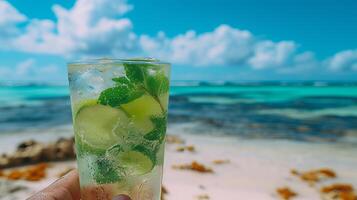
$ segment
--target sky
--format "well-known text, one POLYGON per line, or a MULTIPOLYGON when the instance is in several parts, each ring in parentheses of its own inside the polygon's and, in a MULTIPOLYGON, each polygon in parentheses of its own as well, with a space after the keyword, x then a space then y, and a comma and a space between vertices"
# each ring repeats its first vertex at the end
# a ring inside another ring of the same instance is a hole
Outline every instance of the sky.
POLYGON ((145 56, 158 58, 172 63, 172 80, 254 81, 279 80, 285 81, 308 80, 357 81, 357 1, 351 0, 227 0, 126 0, 50 0, 34 5, 34 1, 26 0, 0 0, 0 81, 30 81, 66 84, 66 63, 73 60, 96 57, 117 57, 121 58, 145 56))

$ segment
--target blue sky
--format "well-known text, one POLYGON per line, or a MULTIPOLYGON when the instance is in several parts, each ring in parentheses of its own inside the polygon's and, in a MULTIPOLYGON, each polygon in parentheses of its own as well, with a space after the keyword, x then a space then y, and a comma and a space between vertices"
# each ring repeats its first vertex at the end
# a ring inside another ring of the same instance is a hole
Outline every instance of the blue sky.
POLYGON ((33 1, 9 0, 0 2, 0 16, 5 16, 0 22, 0 80, 29 81, 37 81, 66 83, 66 61, 80 58, 104 56, 127 57, 140 55, 157 57, 172 62, 174 66, 172 76, 173 80, 251 80, 255 81, 266 80, 357 80, 357 6, 357 2, 352 0, 333 1, 329 0, 289 0, 208 0, 204 1, 174 0, 161 1, 157 0, 91 0, 83 1, 57 0, 45 1, 33 7, 33 1))

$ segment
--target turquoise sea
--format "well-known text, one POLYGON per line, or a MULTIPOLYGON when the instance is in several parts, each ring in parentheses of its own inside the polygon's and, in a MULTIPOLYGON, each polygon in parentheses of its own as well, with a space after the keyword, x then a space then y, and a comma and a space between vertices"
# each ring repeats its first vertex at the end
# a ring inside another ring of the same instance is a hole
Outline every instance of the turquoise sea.
MULTIPOLYGON (((357 84, 349 83, 247 83, 225 83, 177 82, 171 87, 170 98, 169 119, 170 125, 175 125, 192 123, 185 131, 195 134, 206 133, 218 135, 229 135, 246 138, 284 139, 317 142, 340 142, 357 143, 357 84)), ((19 132, 24 132, 28 129, 44 129, 55 126, 69 124, 71 123, 70 105, 67 86, 29 85, 0 85, 0 133, 19 132)))

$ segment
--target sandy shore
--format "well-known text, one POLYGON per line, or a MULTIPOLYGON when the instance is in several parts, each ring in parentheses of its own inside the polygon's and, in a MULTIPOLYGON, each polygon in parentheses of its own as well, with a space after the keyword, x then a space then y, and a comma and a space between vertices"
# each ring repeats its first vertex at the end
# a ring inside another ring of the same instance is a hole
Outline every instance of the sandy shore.
MULTIPOLYGON (((186 151, 179 153, 176 149, 184 145, 178 144, 167 144, 166 148, 163 184, 168 191, 166 200, 201 199, 228 200, 247 199, 262 200, 279 199, 276 193, 276 188, 287 186, 297 192, 296 200, 303 199, 309 200, 320 199, 318 190, 321 186, 333 183, 350 183, 357 189, 357 158, 357 148, 344 145, 322 144, 316 144, 300 142, 264 140, 242 140, 235 138, 207 136, 203 135, 196 136, 183 134, 179 136, 186 141, 185 145, 194 145, 196 152, 186 151), (313 187, 290 174, 290 169, 305 170, 317 169, 315 168, 327 167, 333 169, 337 174, 337 178, 321 182, 313 187), (200 173, 196 171, 173 169, 173 165, 187 164, 196 161, 212 169, 214 173, 200 173), (213 163, 214 160, 229 160, 229 163, 217 164, 213 163)), ((48 178, 38 182, 14 181, 13 183, 27 188, 5 196, 3 192, 5 184, 3 178, 0 183, 1 194, 0 199, 23 199, 38 190, 53 182, 61 172, 76 165, 74 161, 54 163, 48 170, 48 178)))
POLYGON ((206 194, 212 199, 222 199, 223 196, 226 200, 249 199, 260 199, 265 200, 274 199, 278 199, 275 192, 278 187, 288 186, 299 194, 295 199, 320 199, 318 191, 321 185, 340 182, 353 184, 356 189, 357 185, 357 160, 354 155, 357 155, 357 148, 348 147, 341 145, 315 144, 285 141, 247 140, 240 140, 233 138, 224 138, 200 136, 193 136, 185 135, 184 137, 188 144, 194 144, 197 150, 197 153, 181 153, 175 152, 175 146, 169 144, 167 148, 164 183, 170 192, 168 196, 170 200, 191 199, 196 196, 206 194), (337 178, 330 181, 322 182, 314 187, 311 187, 306 183, 295 177, 290 174, 290 169, 307 170, 316 169, 317 168, 328 167, 337 172, 337 178), (214 170, 214 174, 200 174, 196 172, 172 170, 171 166, 176 163, 185 163, 196 160, 209 166, 214 170), (230 163, 216 165, 211 162, 216 159, 229 159, 230 163))

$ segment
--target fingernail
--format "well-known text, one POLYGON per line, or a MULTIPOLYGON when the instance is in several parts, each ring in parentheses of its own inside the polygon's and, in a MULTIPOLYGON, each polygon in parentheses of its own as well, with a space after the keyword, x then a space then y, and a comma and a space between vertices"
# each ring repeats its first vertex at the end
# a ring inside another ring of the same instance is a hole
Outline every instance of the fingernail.
POLYGON ((71 171, 60 177, 51 184, 54 184, 69 176, 73 174, 75 171, 76 170, 71 170, 71 171))
POLYGON ((131 198, 129 196, 125 195, 120 195, 113 197, 113 199, 111 200, 131 200, 131 198))

